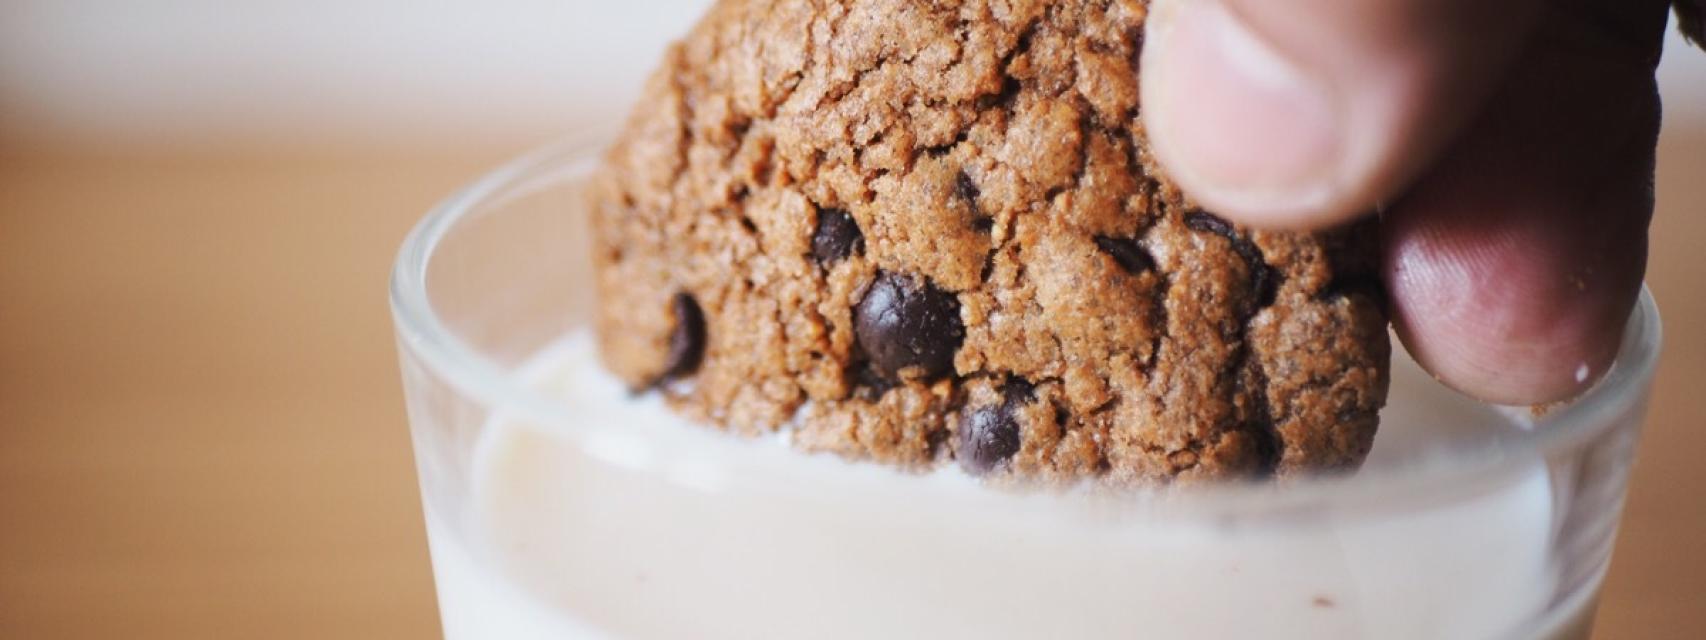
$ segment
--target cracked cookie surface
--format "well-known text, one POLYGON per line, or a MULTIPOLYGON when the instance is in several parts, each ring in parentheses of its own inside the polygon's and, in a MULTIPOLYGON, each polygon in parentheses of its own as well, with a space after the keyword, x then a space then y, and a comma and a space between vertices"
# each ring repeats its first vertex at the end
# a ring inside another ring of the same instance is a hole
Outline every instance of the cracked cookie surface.
POLYGON ((607 367, 635 388, 655 387, 687 416, 747 434, 789 428, 796 446, 917 468, 952 461, 981 476, 1063 482, 1090 478, 1110 485, 1352 469, 1366 456, 1387 391, 1389 346, 1375 270, 1372 222, 1318 234, 1251 231, 1196 208, 1160 171, 1150 155, 1139 117, 1137 67, 1147 3, 1134 1, 721 0, 683 41, 671 47, 591 186, 601 351, 607 367))

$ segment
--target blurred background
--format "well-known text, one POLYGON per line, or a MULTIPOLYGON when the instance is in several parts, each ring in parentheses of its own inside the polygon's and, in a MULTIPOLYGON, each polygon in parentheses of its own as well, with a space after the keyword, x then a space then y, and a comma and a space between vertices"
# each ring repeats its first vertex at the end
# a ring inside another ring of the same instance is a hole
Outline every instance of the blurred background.
MULTIPOLYGON (((401 237, 428 206, 489 166, 568 132, 616 123, 666 40, 690 26, 706 0, 413 2, 404 0, 0 0, 0 638, 179 637, 302 638, 435 637, 437 619, 385 297, 386 272, 401 237)), ((1706 373, 1706 140, 1706 56, 1672 36, 1660 73, 1665 103, 1649 281, 1666 319, 1667 345, 1621 539, 1602 601, 1598 638, 1697 638, 1706 626, 1706 500, 1706 398, 1696 390, 1706 373)))

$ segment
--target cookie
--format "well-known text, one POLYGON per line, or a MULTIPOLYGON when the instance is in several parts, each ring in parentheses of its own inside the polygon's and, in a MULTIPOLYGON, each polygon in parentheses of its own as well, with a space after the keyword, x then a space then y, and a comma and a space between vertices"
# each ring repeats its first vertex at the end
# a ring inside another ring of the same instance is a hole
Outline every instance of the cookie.
POLYGON ((637 389, 655 389, 687 416, 743 434, 788 430, 796 446, 918 469, 950 464, 991 479, 1124 485, 1199 479, 1263 477, 1355 468, 1368 452, 1386 394, 1390 346, 1375 267, 1373 222, 1312 234, 1249 230, 1200 209, 1171 183, 1152 158, 1139 116, 1137 77, 1146 3, 1135 1, 722 0, 665 58, 591 185, 601 353, 607 367, 637 389))

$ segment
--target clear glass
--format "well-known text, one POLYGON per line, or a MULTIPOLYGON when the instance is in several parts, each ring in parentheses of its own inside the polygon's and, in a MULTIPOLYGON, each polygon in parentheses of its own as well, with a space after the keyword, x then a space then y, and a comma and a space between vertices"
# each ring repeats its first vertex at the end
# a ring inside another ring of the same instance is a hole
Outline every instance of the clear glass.
POLYGON ((656 400, 627 397, 599 375, 586 333, 593 304, 581 183, 603 144, 590 137, 564 142, 494 172, 438 207, 415 229, 402 248, 391 289, 403 375, 445 633, 448 638, 673 637, 951 637, 1578 638, 1587 637, 1596 593, 1610 556, 1660 338, 1656 308, 1643 292, 1615 366, 1589 394, 1543 414, 1477 404, 1443 389, 1399 353, 1389 406, 1370 462, 1356 475, 1276 485, 1232 485, 1130 494, 1017 492, 984 489, 947 471, 923 476, 791 451, 770 439, 745 439, 657 418, 656 400))

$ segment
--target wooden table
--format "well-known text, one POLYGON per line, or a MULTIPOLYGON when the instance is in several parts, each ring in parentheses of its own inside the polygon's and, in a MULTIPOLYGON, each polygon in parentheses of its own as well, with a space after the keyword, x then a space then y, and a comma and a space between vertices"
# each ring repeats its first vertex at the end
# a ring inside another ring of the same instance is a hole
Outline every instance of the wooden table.
MULTIPOLYGON (((0 638, 433 638, 438 625, 385 298, 386 273, 401 237, 432 202, 517 149, 308 151, 156 150, 151 152, 0 146, 0 638)), ((1666 318, 1667 344, 1636 479, 1600 614, 1599 638, 1698 638, 1706 618, 1706 392, 1706 256, 1706 132, 1666 132, 1650 280, 1666 318)))

